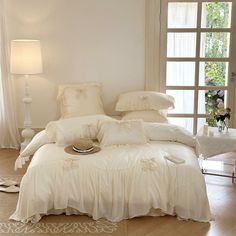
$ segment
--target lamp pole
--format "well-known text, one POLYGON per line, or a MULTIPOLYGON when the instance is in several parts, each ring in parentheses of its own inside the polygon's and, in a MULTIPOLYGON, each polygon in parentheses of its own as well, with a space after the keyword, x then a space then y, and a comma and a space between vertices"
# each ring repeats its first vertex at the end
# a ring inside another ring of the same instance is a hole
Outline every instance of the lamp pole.
POLYGON ((32 125, 32 123, 30 113, 30 107, 32 102, 32 98, 30 96, 28 79, 29 77, 29 75, 24 75, 25 79, 25 94, 23 100, 22 100, 24 104, 25 110, 24 128, 21 133, 23 138, 24 138, 23 142, 21 143, 21 147, 20 152, 22 152, 32 139, 35 133, 33 129, 31 129, 32 125))

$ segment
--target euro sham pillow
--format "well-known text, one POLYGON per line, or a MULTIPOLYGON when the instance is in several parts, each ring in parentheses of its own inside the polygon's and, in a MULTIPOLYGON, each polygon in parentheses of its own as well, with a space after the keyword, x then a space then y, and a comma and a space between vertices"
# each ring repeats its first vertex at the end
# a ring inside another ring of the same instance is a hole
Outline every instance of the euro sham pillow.
POLYGON ((120 112, 128 111, 132 111, 153 110, 157 110, 155 111, 173 109, 175 100, 172 96, 162 93, 151 91, 133 91, 135 92, 130 92, 122 94, 120 94, 118 100, 116 104, 116 111, 122 111, 120 112))
POLYGON ((125 145, 130 144, 128 145, 146 144, 147 142, 142 121, 140 120, 120 121, 114 120, 112 121, 104 121, 99 123, 99 131, 97 136, 98 140, 99 141, 101 146, 120 145, 125 145))
POLYGON ((58 95, 57 97, 60 105, 61 115, 62 119, 81 116, 89 115, 104 114, 103 103, 102 104, 101 91, 101 83, 92 82, 90 83, 84 83, 72 85, 61 85, 59 86, 58 95))
POLYGON ((110 117, 105 115, 93 115, 89 116, 86 116, 76 117, 49 122, 47 126, 46 127, 46 133, 48 137, 48 139, 54 142, 58 145, 64 145, 71 144, 75 142, 80 138, 97 139, 98 129, 98 122, 101 121, 109 120, 113 120, 114 119, 110 117))
POLYGON ((164 123, 168 123, 168 119, 163 115, 158 112, 159 111, 151 110, 147 110, 145 111, 135 111, 123 112, 122 115, 122 120, 129 120, 140 119, 144 121, 145 122, 153 122, 164 123))

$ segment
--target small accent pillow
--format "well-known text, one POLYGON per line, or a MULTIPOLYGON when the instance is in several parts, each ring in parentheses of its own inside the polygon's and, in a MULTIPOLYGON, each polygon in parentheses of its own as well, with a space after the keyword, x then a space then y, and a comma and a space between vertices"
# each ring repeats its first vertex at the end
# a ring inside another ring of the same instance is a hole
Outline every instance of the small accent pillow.
POLYGON ((101 121, 108 120, 112 120, 114 119, 110 117, 105 115, 93 115, 89 116, 86 116, 76 117, 49 122, 47 126, 46 127, 46 133, 48 137, 48 139, 54 142, 58 145, 64 145, 71 144, 75 142, 80 138, 97 139, 98 127, 98 122, 101 121))
POLYGON ((151 122, 164 123, 168 123, 168 119, 164 116, 159 113, 158 111, 152 110, 150 110, 145 111, 134 111, 124 112, 122 115, 122 120, 129 120, 140 119, 146 122, 151 122))
POLYGON ((100 127, 97 138, 102 146, 118 145, 135 144, 145 144, 148 142, 147 141, 144 130, 143 123, 141 120, 132 120, 128 121, 104 121, 99 124, 100 127))
POLYGON ((151 91, 134 91, 136 92, 131 92, 125 93, 120 95, 116 104, 116 111, 132 111, 151 110, 158 110, 156 111, 162 110, 173 109, 175 100, 172 96, 162 93, 151 91))
POLYGON ((67 118, 80 116, 100 114, 104 114, 103 103, 102 104, 101 93, 101 86, 100 84, 95 82, 90 82, 92 83, 84 83, 72 85, 61 85, 59 86, 58 95, 58 99, 60 104, 61 114, 61 118, 63 119, 67 118))

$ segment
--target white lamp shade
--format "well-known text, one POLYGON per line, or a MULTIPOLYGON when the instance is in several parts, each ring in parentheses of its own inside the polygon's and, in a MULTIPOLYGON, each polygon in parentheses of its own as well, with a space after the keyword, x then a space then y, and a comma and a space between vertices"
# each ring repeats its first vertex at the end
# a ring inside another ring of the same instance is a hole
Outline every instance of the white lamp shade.
POLYGON ((23 74, 27 75, 30 74, 37 74, 42 73, 42 60, 41 49, 41 45, 39 40, 12 40, 11 43, 11 50, 10 65, 10 69, 11 73, 16 74, 23 74))

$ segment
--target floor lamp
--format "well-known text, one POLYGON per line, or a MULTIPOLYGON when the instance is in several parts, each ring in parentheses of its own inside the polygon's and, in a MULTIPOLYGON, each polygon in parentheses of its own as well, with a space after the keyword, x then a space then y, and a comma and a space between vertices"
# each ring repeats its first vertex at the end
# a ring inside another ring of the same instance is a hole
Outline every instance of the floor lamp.
POLYGON ((32 123, 30 113, 30 106, 32 102, 32 98, 30 96, 29 88, 28 79, 30 75, 38 74, 42 73, 42 65, 41 46, 39 40, 11 40, 11 45, 10 70, 12 74, 24 75, 25 79, 25 92, 23 100, 24 106, 25 104, 25 109, 24 128, 22 132, 22 136, 24 139, 21 145, 21 153, 29 143, 34 135, 34 131, 35 130, 31 129, 32 123))

